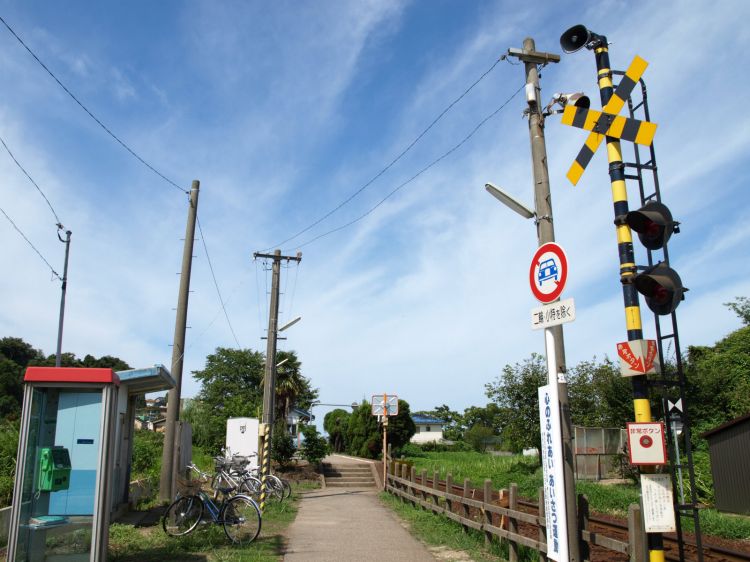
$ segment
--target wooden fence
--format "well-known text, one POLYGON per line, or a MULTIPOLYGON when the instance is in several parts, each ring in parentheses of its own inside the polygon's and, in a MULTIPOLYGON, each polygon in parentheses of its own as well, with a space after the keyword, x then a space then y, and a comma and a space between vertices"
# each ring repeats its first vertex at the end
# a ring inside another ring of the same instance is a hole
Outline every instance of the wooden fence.
MULTIPOLYGON (((524 511, 519 501, 516 484, 511 484, 508 490, 493 490, 491 480, 485 479, 483 489, 470 488, 469 480, 465 479, 462 486, 454 484, 450 472, 444 481, 439 480, 437 471, 428 479, 426 469, 417 475, 416 469, 406 463, 391 460, 388 467, 386 491, 412 504, 442 515, 462 525, 465 531, 472 529, 484 533, 486 545, 497 539, 509 541, 509 562, 518 562, 518 546, 522 545, 538 551, 539 562, 546 561, 546 525, 543 509, 524 511)), ((640 509, 638 505, 631 505, 629 509, 627 542, 609 537, 590 529, 588 503, 584 495, 578 496, 579 532, 582 560, 590 559, 590 546, 594 545, 627 556, 631 562, 644 562, 648 560, 645 535, 642 529, 640 509)), ((538 506, 544 506, 543 489, 539 489, 538 506)))

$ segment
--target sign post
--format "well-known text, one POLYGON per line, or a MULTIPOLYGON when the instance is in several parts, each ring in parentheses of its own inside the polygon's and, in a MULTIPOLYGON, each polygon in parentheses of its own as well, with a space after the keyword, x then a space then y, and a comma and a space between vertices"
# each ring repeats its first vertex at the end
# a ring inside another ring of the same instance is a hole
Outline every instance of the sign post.
POLYGON ((567 561, 569 557, 567 505, 564 464, 558 383, 563 375, 557 373, 556 341, 552 327, 575 320, 575 306, 572 298, 557 302, 565 287, 568 273, 567 257, 562 247, 552 242, 540 245, 532 259, 529 272, 529 281, 532 294, 544 305, 539 308, 532 309, 532 329, 544 329, 548 371, 548 384, 538 389, 540 417, 541 443, 540 459, 543 467, 547 545, 547 557, 558 562, 567 561))
POLYGON ((398 415, 398 396, 384 393, 383 395, 373 395, 371 404, 372 410, 372 415, 378 416, 378 421, 382 423, 383 429, 383 480, 384 490, 387 486, 387 436, 388 416, 393 416, 398 415))

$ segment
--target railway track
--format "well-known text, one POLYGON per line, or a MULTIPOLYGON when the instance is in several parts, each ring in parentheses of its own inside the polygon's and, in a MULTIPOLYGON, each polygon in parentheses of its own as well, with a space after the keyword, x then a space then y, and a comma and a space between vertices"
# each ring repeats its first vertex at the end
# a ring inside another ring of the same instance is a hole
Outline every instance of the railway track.
MULTIPOLYGON (((732 549, 708 542, 704 539, 702 544, 704 561, 713 562, 750 562, 750 546, 745 550, 732 549)), ((615 539, 627 541, 628 530, 626 523, 607 518, 591 515, 589 521, 595 531, 615 539)), ((665 553, 665 560, 680 562, 678 541, 673 533, 663 534, 665 553)), ((684 536, 683 543, 686 561, 697 560, 697 546, 694 540, 684 536)), ((531 512, 537 513, 538 507, 536 503, 523 500, 519 500, 519 504, 526 508, 531 512)))

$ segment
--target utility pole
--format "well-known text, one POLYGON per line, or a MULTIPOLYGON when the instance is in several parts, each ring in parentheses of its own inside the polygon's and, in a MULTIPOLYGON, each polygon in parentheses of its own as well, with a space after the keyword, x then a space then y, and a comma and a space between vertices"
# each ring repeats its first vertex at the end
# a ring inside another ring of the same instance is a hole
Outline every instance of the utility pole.
POLYGON ((66 243, 63 276, 61 282, 61 300, 59 318, 58 333, 56 353, 56 358, 55 367, 61 367, 62 343, 63 327, 67 285, 67 279, 69 255, 70 243, 72 231, 68 230, 65 231, 66 237, 64 241, 59 232, 64 228, 62 224, 58 223, 58 237, 61 242, 66 243))
POLYGON ((253 254, 255 259, 260 258, 272 259, 272 283, 270 299, 266 357, 264 375, 264 386, 261 434, 261 463, 262 485, 260 509, 264 512, 266 499, 266 487, 265 483, 271 467, 271 444, 273 431, 275 408, 276 364, 276 353, 278 329, 279 288, 280 284, 280 265, 282 260, 301 262, 301 255, 299 251, 296 256, 281 256, 281 249, 276 249, 273 254, 265 254, 257 252, 253 254))
MULTIPOLYGON (((544 127, 544 118, 541 107, 538 65, 560 62, 560 55, 535 51, 535 41, 531 38, 525 38, 523 45, 523 50, 509 49, 508 54, 524 62, 526 78, 526 96, 528 104, 528 119, 532 158, 537 234, 539 246, 555 241, 544 127)), ((561 417, 561 430, 564 470, 568 548, 570 562, 577 562, 581 561, 577 520, 572 427, 567 386, 563 329, 561 325, 545 329, 545 335, 549 331, 550 337, 545 338, 546 354, 548 358, 554 357, 554 365, 551 365, 550 373, 557 373, 557 380, 548 380, 549 384, 557 383, 561 417)))
POLYGON ((180 410, 182 377, 189 292, 199 190, 200 182, 194 179, 190 190, 188 215, 184 245, 173 345, 171 373, 175 381, 175 387, 168 392, 167 410, 160 482, 159 496, 161 500, 173 500, 176 492, 175 480, 176 468, 174 460, 176 428, 180 410))

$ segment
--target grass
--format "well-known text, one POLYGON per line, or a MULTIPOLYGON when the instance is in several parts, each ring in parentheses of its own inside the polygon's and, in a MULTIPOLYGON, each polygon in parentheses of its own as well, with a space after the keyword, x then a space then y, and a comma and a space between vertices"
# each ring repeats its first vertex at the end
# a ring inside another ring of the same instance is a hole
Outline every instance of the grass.
POLYGON ((315 488, 313 483, 294 485, 292 498, 280 503, 276 502, 268 504, 266 511, 263 515, 261 532, 258 538, 246 548, 235 547, 226 537, 220 525, 202 525, 191 534, 181 537, 170 537, 165 534, 160 523, 154 527, 144 528, 137 528, 131 525, 117 524, 110 525, 109 550, 109 561, 114 562, 162 562, 166 560, 180 562, 277 562, 283 554, 284 541, 283 533, 296 517, 300 491, 315 488))
MULTIPOLYGON (((489 546, 485 545, 484 535, 472 529, 465 532, 461 525, 438 514, 411 505, 388 493, 380 493, 381 501, 407 523, 412 534, 427 544, 434 547, 446 547, 451 550, 463 551, 473 560, 479 562, 492 562, 508 559, 508 544, 506 540, 501 543, 495 538, 489 546)), ((534 550, 521 546, 519 550, 519 560, 523 562, 530 562, 538 560, 538 554, 534 550)))
MULTIPOLYGON (((433 471, 438 471, 440 479, 444 479, 449 472, 453 475, 454 482, 461 485, 467 477, 473 487, 481 488, 485 478, 491 478, 494 489, 506 488, 512 483, 517 484, 520 496, 536 501, 539 489, 542 485, 542 470, 535 457, 500 457, 473 452, 451 452, 435 453, 429 452, 423 457, 406 458, 413 463, 419 475, 424 468, 431 479, 433 471)), ((626 517, 628 506, 632 503, 638 503, 640 494, 639 486, 634 484, 603 485, 588 481, 580 481, 576 483, 577 493, 587 495, 592 511, 626 517)), ((702 534, 731 539, 750 540, 750 517, 738 516, 720 513, 712 509, 705 509, 700 512, 702 534)), ((688 518, 683 518, 683 527, 691 532, 693 528, 692 520, 688 518)))

